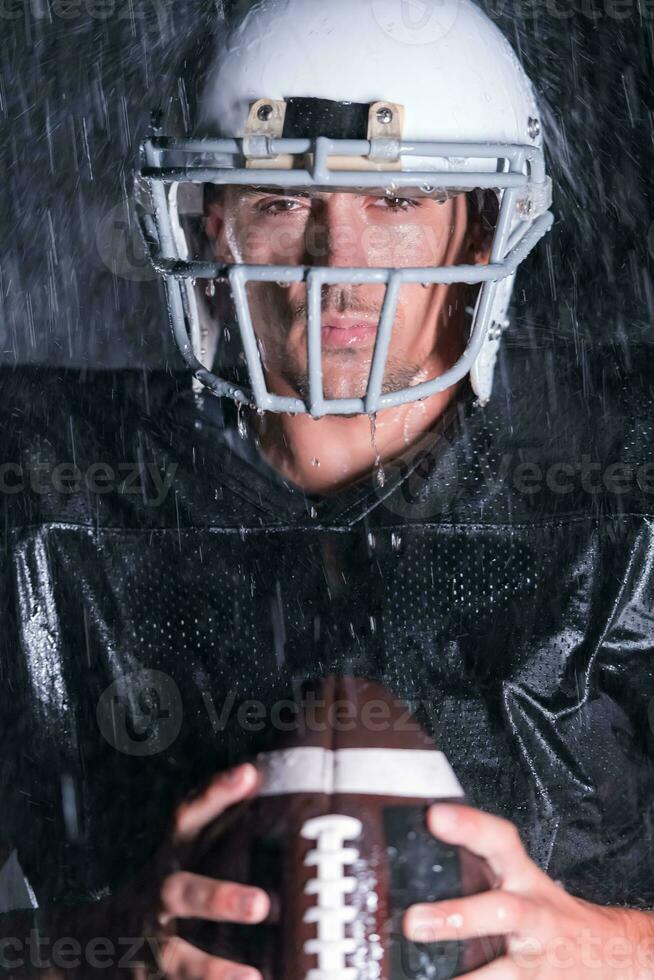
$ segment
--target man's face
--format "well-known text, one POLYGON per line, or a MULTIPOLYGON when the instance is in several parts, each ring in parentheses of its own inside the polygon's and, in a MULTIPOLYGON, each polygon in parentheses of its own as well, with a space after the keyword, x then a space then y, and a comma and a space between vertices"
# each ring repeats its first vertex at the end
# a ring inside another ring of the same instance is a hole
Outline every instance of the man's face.
MULTIPOLYGON (((324 265, 334 267, 418 267, 488 261, 470 233, 467 198, 464 194, 444 201, 371 196, 352 192, 283 192, 278 189, 227 187, 220 202, 210 205, 207 225, 218 261, 281 265, 324 265)), ((456 361, 465 347, 463 320, 463 290, 458 286, 404 284, 400 290, 382 390, 395 391, 440 375, 456 361)), ((322 288, 322 346, 323 390, 327 399, 365 396, 385 287, 379 284, 336 284, 322 288)), ((306 284, 249 283, 247 288, 253 324, 259 343, 269 390, 276 394, 308 396, 307 314, 306 284)))

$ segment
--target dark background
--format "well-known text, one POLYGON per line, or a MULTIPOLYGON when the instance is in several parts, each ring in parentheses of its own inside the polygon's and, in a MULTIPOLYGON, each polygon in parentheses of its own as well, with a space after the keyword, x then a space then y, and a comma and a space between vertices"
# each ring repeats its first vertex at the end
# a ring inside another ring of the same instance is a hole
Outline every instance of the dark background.
MULTIPOLYGON (((2 361, 98 366, 180 366, 166 323, 162 288, 148 269, 128 207, 132 171, 137 145, 147 130, 149 115, 176 76, 178 59, 195 30, 202 32, 205 19, 223 15, 223 4, 177 0, 0 0, 0 144, 2 256, 0 266, 0 357, 2 361)), ((542 104, 555 196, 556 225, 552 234, 519 274, 511 336, 521 343, 544 345, 556 336, 577 337, 580 346, 618 337, 623 343, 654 342, 652 328, 654 241, 654 83, 652 67, 654 0, 496 0, 482 5, 511 41, 534 82, 542 104)))

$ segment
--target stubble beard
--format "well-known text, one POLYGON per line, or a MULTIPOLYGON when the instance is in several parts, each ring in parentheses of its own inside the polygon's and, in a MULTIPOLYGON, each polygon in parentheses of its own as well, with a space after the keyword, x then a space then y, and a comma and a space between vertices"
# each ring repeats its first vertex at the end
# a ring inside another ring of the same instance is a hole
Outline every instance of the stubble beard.
MULTIPOLYGON (((364 358, 360 352, 353 349, 334 355, 323 351, 323 394, 326 399, 353 398, 364 398, 367 393, 372 356, 364 358), (324 371, 326 361, 338 362, 330 365, 330 370, 324 371)), ((384 394, 394 393, 412 386, 421 375, 421 365, 413 363, 409 364, 388 354, 381 391, 384 394)), ((310 395, 309 375, 305 365, 299 363, 297 355, 286 359, 280 372, 283 379, 302 399, 307 400, 310 395)))

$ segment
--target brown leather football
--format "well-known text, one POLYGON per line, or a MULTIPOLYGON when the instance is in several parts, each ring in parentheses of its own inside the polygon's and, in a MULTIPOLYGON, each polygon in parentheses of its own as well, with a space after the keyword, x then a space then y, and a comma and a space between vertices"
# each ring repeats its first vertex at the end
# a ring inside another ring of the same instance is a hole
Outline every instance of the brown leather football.
POLYGON ((257 967, 266 980, 443 980, 469 972, 500 955, 504 948, 501 939, 482 938, 461 942, 411 943, 401 935, 402 913, 412 904, 474 894, 492 888, 492 876, 486 862, 464 849, 442 843, 428 832, 425 822, 426 808, 435 801, 464 801, 462 790, 445 757, 403 704, 380 684, 350 677, 330 676, 304 688, 299 713, 271 749, 255 759, 262 776, 257 796, 230 809, 203 834, 187 869, 221 879, 260 885, 272 898, 269 920, 258 926, 193 922, 179 929, 186 938, 215 955, 257 967))

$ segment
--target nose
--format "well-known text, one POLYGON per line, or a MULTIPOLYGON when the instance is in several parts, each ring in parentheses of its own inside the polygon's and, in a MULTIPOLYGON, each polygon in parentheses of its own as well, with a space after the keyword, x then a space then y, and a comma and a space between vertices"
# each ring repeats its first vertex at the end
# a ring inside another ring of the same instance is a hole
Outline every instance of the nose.
POLYGON ((307 238, 307 252, 312 264, 334 267, 368 266, 363 233, 364 227, 357 205, 357 196, 350 193, 333 192, 324 197, 313 215, 307 238))

